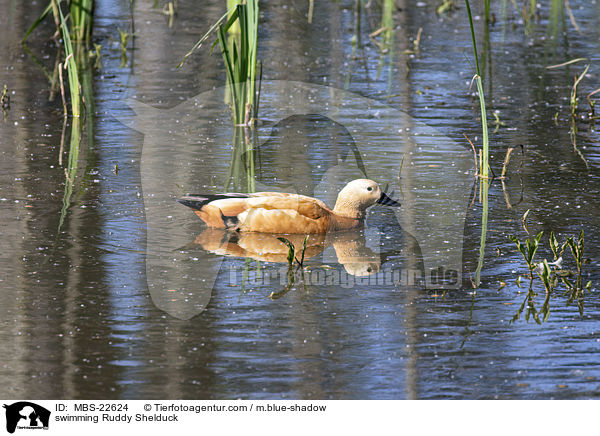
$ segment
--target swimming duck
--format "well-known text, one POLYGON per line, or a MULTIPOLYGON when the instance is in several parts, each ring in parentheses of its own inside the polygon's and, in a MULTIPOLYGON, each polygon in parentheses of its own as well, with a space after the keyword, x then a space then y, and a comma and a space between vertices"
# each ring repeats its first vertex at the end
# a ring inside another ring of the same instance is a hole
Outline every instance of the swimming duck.
POLYGON ((338 195, 335 206, 332 210, 321 200, 303 195, 277 192, 231 193, 212 195, 192 195, 177 199, 180 203, 193 209, 198 216, 210 227, 226 229, 243 232, 287 233, 292 234, 314 234, 353 229, 362 227, 367 209, 377 203, 397 207, 401 205, 383 192, 377 183, 368 179, 358 179, 350 182, 342 189, 338 195))

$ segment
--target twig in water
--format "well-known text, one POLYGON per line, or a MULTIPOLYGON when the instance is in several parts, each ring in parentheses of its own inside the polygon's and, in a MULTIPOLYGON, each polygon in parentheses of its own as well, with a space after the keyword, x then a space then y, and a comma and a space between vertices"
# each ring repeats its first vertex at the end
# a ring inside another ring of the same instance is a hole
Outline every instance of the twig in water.
POLYGON ((578 100, 577 95, 578 86, 581 81, 586 74, 591 64, 587 64, 583 72, 579 75, 575 75, 574 82, 573 86, 571 90, 570 104, 571 108, 571 114, 573 117, 576 115, 577 101, 578 100))
POLYGON ((473 151, 474 157, 474 161, 476 172, 476 176, 480 175, 479 174, 479 166, 477 157, 477 153, 474 145, 472 142, 464 132, 463 135, 467 140, 471 146, 473 151))
POLYGON ((587 58, 585 58, 581 57, 583 58, 578 58, 559 64, 552 65, 550 66, 546 66, 547 69, 551 69, 558 68, 572 64, 577 62, 590 60, 587 58))
POLYGON ((576 21, 574 16, 572 12, 569 4, 569 0, 565 0, 565 7, 567 11, 571 22, 574 27, 579 34, 580 35, 582 35, 583 34, 576 21))
POLYGON ((590 117, 591 119, 595 118, 595 102, 590 98, 597 93, 600 92, 600 88, 597 89, 588 94, 586 98, 590 107, 590 117))
MULTIPOLYGON (((522 144, 520 144, 515 147, 508 147, 503 166, 502 172, 500 178, 503 179, 505 178, 508 165, 510 161, 510 157, 512 153, 516 147, 521 147, 521 151, 523 155, 524 153, 524 148, 522 144)), ((522 167, 523 163, 522 159, 520 164, 519 169, 522 167)))
POLYGON ((415 39, 413 42, 414 52, 418 54, 416 55, 420 55, 420 43, 422 32, 422 27, 419 27, 416 38, 415 39))

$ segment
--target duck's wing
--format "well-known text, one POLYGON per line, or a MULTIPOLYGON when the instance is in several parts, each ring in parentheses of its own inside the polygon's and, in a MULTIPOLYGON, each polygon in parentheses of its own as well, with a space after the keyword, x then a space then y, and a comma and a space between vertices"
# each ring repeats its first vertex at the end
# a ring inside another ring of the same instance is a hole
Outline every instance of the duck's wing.
POLYGON ((276 233, 323 233, 327 231, 331 210, 320 200, 301 195, 272 192, 261 192, 248 194, 228 194, 187 196, 177 200, 181 203, 194 209, 197 215, 210 226, 217 228, 227 228, 245 231, 276 233))
POLYGON ((242 231, 301 234, 325 233, 328 229, 332 211, 323 203, 316 199, 299 195, 289 194, 285 196, 269 196, 252 198, 247 201, 249 208, 238 216, 239 223, 238 228, 242 231))

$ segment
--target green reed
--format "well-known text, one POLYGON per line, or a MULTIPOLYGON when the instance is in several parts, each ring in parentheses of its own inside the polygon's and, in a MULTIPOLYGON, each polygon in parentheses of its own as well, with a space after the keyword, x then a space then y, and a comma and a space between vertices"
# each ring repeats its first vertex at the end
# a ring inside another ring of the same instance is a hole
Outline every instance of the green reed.
POLYGON ((259 95, 256 91, 257 63, 258 12, 258 0, 250 0, 245 4, 237 4, 226 25, 219 25, 217 36, 226 70, 234 122, 237 124, 252 125, 257 116, 259 100, 259 95), (239 26, 239 33, 234 32, 229 41, 226 35, 227 30, 235 23, 239 26))
POLYGON ((67 70, 68 76, 69 89, 71 100, 71 113, 74 118, 80 117, 81 113, 80 107, 81 101, 80 89, 81 85, 78 70, 78 64, 82 63, 87 54, 82 47, 86 47, 91 39, 94 4, 94 0, 87 0, 67 1, 69 10, 68 21, 64 14, 59 0, 51 0, 40 16, 35 20, 26 32, 22 40, 23 44, 31 34, 50 13, 52 13, 57 29, 62 37, 65 58, 63 67, 67 70), (73 42, 77 44, 77 50, 74 50, 73 42))
POLYGON ((473 23, 469 0, 465 0, 467 10, 471 33, 477 73, 475 76, 480 103, 482 131, 482 141, 483 149, 481 167, 481 172, 480 176, 484 178, 488 178, 489 170, 488 158, 489 154, 489 145, 487 121, 486 108, 480 69, 479 64, 476 40, 473 23))
MULTIPOLYGON (((77 42, 82 42, 88 45, 91 39, 93 24, 94 0, 67 0, 69 11, 70 29, 67 25, 69 35, 72 41, 77 42)), ((53 14, 55 23, 57 27, 61 26, 60 14, 62 14, 59 4, 63 2, 59 0, 51 0, 42 13, 33 23, 27 31, 23 39, 23 43, 30 35, 51 12, 53 14)))
POLYGON ((87 45, 91 41, 93 22, 94 0, 70 0, 69 5, 70 17, 72 26, 71 29, 71 36, 75 41, 84 43, 87 45))
POLYGON ((474 284, 476 288, 481 284, 481 272, 484 262, 487 233, 489 210, 488 197, 489 199, 489 187, 492 181, 486 180, 482 180, 480 185, 481 191, 480 193, 482 205, 482 220, 480 241, 478 262, 475 274, 475 280, 474 284))
MULTIPOLYGON (((234 124, 232 162, 228 183, 234 180, 246 182, 244 188, 249 192, 255 191, 254 145, 255 141, 255 132, 253 127, 258 116, 258 111, 260 96, 260 84, 257 91, 257 64, 258 16, 258 0, 250 0, 243 4, 234 4, 229 10, 229 18, 225 24, 219 24, 217 31, 217 38, 226 71, 228 90, 228 99, 232 112, 232 119, 234 124)), ((237 2, 228 0, 228 6, 237 2)))
POLYGON ((236 125, 233 130, 232 144, 233 144, 228 174, 224 189, 241 190, 247 192, 255 192, 255 174, 254 151, 254 145, 256 142, 256 131, 245 126, 236 125))
POLYGON ((254 153, 255 133, 253 128, 257 119, 260 100, 260 85, 262 69, 257 61, 257 54, 259 6, 258 0, 246 0, 241 5, 239 0, 227 0, 228 10, 217 20, 184 57, 177 67, 181 67, 194 52, 199 49, 213 32, 217 32, 217 39, 212 47, 218 43, 226 70, 227 92, 226 99, 231 108, 234 127, 232 142, 233 147, 229 175, 225 188, 227 189, 233 180, 239 182, 245 178, 246 182, 245 190, 254 191, 255 174, 254 169, 254 153))
MULTIPOLYGON (((58 238, 71 204, 76 179, 80 163, 81 143, 83 128, 83 110, 88 114, 94 114, 93 102, 92 69, 90 63, 90 57, 87 49, 91 40, 93 19, 94 1, 90 0, 65 1, 51 0, 40 16, 33 23, 24 35, 23 44, 44 19, 52 14, 58 32, 62 39, 62 50, 64 50, 64 60, 58 61, 61 57, 60 50, 57 56, 57 66, 50 79, 52 85, 51 96, 56 86, 60 88, 63 99, 64 121, 58 161, 62 167, 63 148, 66 134, 68 110, 65 94, 65 84, 63 78, 63 70, 67 70, 67 83, 69 88, 71 121, 68 158, 64 169, 65 175, 65 190, 63 196, 63 202, 60 214, 57 234, 58 238), (63 9, 65 2, 68 8, 68 13, 65 17, 63 9)), ((92 144, 94 135, 93 116, 85 117, 88 144, 92 144)))
POLYGON ((490 23, 491 19, 490 10, 490 0, 484 0, 485 15, 485 19, 486 23, 490 23))
POLYGON ((74 118, 80 118, 80 104, 81 100, 80 93, 80 86, 77 62, 71 41, 70 33, 68 27, 67 22, 64 16, 61 8, 59 4, 56 0, 52 0, 52 3, 60 20, 59 22, 62 36, 65 53, 65 64, 68 74, 69 89, 71 98, 71 113, 74 118))
POLYGON ((388 85, 387 94, 391 96, 392 86, 394 76, 393 72, 394 64, 394 47, 395 25, 393 13, 395 8, 393 0, 383 0, 381 23, 381 27, 370 35, 373 42, 378 45, 380 54, 377 70, 377 79, 379 79, 384 63, 385 57, 388 56, 388 85), (381 40, 379 43, 373 38, 381 33, 381 40))

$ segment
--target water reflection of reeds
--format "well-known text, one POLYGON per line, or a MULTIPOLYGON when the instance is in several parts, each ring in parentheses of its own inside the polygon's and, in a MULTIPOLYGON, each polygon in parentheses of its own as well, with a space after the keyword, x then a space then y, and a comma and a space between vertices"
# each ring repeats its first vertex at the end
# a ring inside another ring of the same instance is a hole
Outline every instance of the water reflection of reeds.
MULTIPOLYGON (((93 116, 94 112, 93 75, 88 48, 92 33, 94 0, 85 0, 69 3, 69 12, 67 16, 63 13, 61 3, 56 0, 52 0, 27 31, 23 39, 23 44, 30 35, 51 13, 62 41, 62 46, 59 46, 54 70, 52 74, 43 69, 50 82, 50 95, 52 99, 59 88, 62 97, 64 117, 58 161, 59 166, 63 166, 63 157, 66 138, 69 137, 68 157, 64 168, 65 185, 57 232, 58 238, 71 204, 80 165, 82 138, 85 128, 87 135, 86 144, 93 144, 94 136, 93 116), (66 87, 69 93, 69 104, 67 104, 66 87), (64 69, 67 73, 66 81, 62 73, 64 69), (63 52, 65 58, 60 60, 63 52)), ((37 57, 26 47, 34 62, 37 57)))

